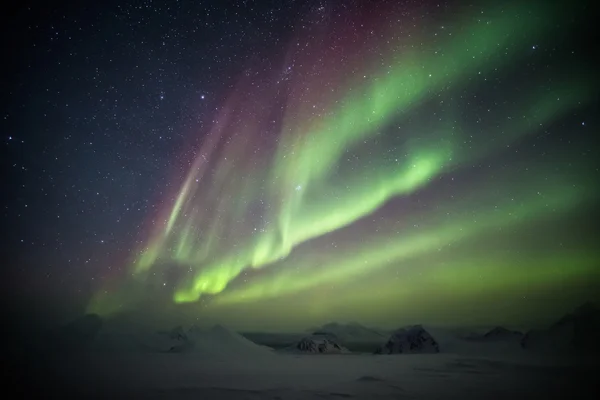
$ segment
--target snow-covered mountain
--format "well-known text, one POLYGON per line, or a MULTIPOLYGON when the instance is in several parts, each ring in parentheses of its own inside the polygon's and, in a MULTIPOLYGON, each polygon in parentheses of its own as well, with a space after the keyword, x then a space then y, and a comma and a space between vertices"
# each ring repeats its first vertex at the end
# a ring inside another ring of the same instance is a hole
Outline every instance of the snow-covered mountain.
POLYGON ((288 351, 311 354, 336 354, 349 353, 349 351, 333 338, 329 335, 323 334, 313 334, 303 338, 292 347, 287 349, 288 351))
POLYGON ((358 323, 354 322, 343 324, 332 322, 311 330, 314 334, 329 335, 333 338, 337 339, 340 343, 357 343, 362 342, 379 343, 386 339, 386 335, 374 329, 366 327, 358 323))
POLYGON ((375 352, 377 354, 393 354, 416 353, 437 353, 440 351, 438 343, 435 340, 421 325, 415 325, 399 329, 393 333, 385 344, 378 348, 375 352))
POLYGON ((472 334, 465 337, 466 340, 473 341, 480 341, 485 342, 492 341, 521 340, 523 333, 516 331, 510 330, 501 326, 497 326, 486 332, 482 334, 472 334))
POLYGON ((181 353, 190 352, 194 345, 182 327, 178 326, 168 331, 113 330, 101 332, 95 340, 91 349, 92 350, 107 352, 122 352, 169 353, 181 353))
POLYGON ((104 321, 97 314, 88 314, 74 320, 67 324, 53 331, 49 334, 53 349, 60 351, 66 351, 79 350, 89 346, 100 332, 104 321))
POLYGON ((587 354, 596 354, 600 353, 600 343, 598 339, 600 332, 600 309, 591 303, 586 303, 570 313, 561 318, 547 329, 530 331, 522 338, 521 345, 524 349, 548 352, 555 352, 587 354))
POLYGON ((254 343, 235 332, 222 326, 218 325, 209 329, 203 329, 193 326, 188 329, 178 326, 168 331, 121 330, 101 332, 93 343, 92 350, 114 352, 138 352, 161 353, 186 353, 212 357, 226 356, 251 356, 264 355, 272 353, 272 349, 254 343))
POLYGON ((238 333, 220 325, 217 325, 209 329, 202 329, 195 326, 190 327, 187 334, 194 343, 194 351, 209 354, 218 355, 229 354, 255 356, 260 355, 267 355, 272 353, 272 349, 268 347, 256 344, 238 333))
POLYGON ((170 331, 171 332, 162 333, 167 336, 167 339, 171 341, 170 345, 167 351, 173 353, 182 353, 191 351, 194 347, 194 343, 188 336, 184 330, 182 326, 177 326, 170 331))

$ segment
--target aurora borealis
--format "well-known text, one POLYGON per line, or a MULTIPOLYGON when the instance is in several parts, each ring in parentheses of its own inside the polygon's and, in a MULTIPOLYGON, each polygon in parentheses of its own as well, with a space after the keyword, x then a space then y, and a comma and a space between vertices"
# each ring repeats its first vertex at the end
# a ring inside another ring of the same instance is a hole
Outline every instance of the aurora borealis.
POLYGON ((372 294, 383 302, 397 301, 414 290, 412 281, 399 278, 419 268, 418 291, 454 289, 458 294, 478 286, 492 291, 529 282, 548 285, 597 274, 597 250, 557 248, 561 236, 550 229, 546 251, 525 249, 522 256, 482 255, 479 249, 463 250, 483 237, 501 241, 532 225, 561 220, 597 199, 598 192, 591 189, 598 172, 582 161, 559 169, 553 164, 561 157, 577 157, 578 145, 528 155, 526 160, 512 154, 529 145, 557 121, 593 100, 590 70, 570 75, 567 70, 545 71, 511 91, 503 90, 500 84, 487 84, 532 56, 534 44, 553 40, 551 26, 561 19, 559 9, 515 2, 478 12, 466 9, 462 17, 432 35, 430 26, 418 27, 406 39, 408 19, 374 14, 371 25, 350 24, 334 19, 307 40, 301 30, 281 66, 249 84, 243 80, 235 87, 200 146, 177 195, 165 201, 163 213, 152 221, 153 231, 132 266, 134 279, 149 279, 165 265, 184 271, 173 289, 174 303, 196 302, 205 295, 212 296, 211 307, 276 300, 283 297, 324 291, 351 303, 356 291, 372 290, 357 283, 378 274, 385 278, 375 286, 390 292, 386 297, 376 289, 372 294), (464 97, 475 96, 482 90, 489 110, 482 103, 467 114, 464 97), (467 186, 452 182, 456 180, 472 180, 467 186), (518 279, 504 279, 504 275, 523 275, 518 279), (498 160, 510 156, 511 161, 498 164, 498 160), (571 266, 557 267, 557 259, 571 266))
MULTIPOLYGON (((86 310, 108 316, 143 308, 253 329, 299 327, 336 320, 357 320, 376 325, 396 325, 396 321, 448 323, 520 323, 537 315, 541 319, 567 309, 592 294, 599 279, 600 252, 593 238, 598 229, 588 224, 597 213, 599 171, 592 139, 597 132, 597 76, 577 45, 577 21, 585 17, 585 10, 574 5, 542 2, 478 2, 471 5, 426 3, 420 5, 381 1, 376 8, 355 1, 343 6, 320 1, 293 15, 292 32, 239 63, 219 61, 236 72, 210 81, 221 100, 198 112, 202 124, 179 129, 183 139, 164 152, 165 166, 155 167, 168 176, 145 190, 143 221, 126 228, 138 241, 118 248, 119 273, 112 270, 95 286, 86 310)), ((161 94, 159 103, 182 104, 182 98, 161 94)), ((182 85, 181 65, 173 64, 180 75, 172 85, 182 85)), ((191 114, 207 98, 197 95, 191 114)), ((155 129, 146 122, 140 122, 141 130, 155 129)), ((125 203, 117 196, 111 196, 113 204, 125 203)), ((161 152, 159 141, 150 151, 161 152)))

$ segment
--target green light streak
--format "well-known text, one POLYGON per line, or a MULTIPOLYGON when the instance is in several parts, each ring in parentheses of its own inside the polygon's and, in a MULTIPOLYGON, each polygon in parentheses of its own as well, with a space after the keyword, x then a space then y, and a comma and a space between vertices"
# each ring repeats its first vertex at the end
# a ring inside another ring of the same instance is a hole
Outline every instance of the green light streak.
MULTIPOLYGON (((438 226, 424 232, 378 236, 373 234, 364 233, 369 238, 365 243, 357 244, 356 248, 343 252, 338 252, 324 260, 322 256, 305 255, 285 262, 274 270, 274 274, 237 289, 228 290, 215 299, 220 304, 261 300, 287 295, 321 285, 347 282, 378 269, 389 268, 402 268, 403 263, 419 256, 437 252, 440 248, 474 238, 487 232, 500 230, 504 228, 517 227, 545 217, 559 215, 575 208, 581 204, 597 197, 588 191, 589 183, 575 177, 566 178, 557 176, 555 180, 542 186, 536 181, 522 182, 523 187, 518 191, 513 190, 511 194, 520 199, 518 203, 511 201, 498 205, 490 206, 491 200, 479 197, 470 200, 468 204, 461 204, 462 208, 469 210, 481 210, 469 215, 459 215, 453 218, 444 218, 443 215, 413 217, 412 222, 426 220, 439 220, 438 226), (527 188, 537 184, 540 191, 534 191, 527 188), (488 203, 488 207, 483 209, 480 205, 488 203)), ((450 205, 447 209, 457 209, 456 205, 450 205)))
MULTIPOLYGON (((252 141, 260 141, 261 118, 249 113, 237 119, 235 104, 228 104, 218 118, 212 133, 199 151, 169 212, 133 265, 134 275, 143 281, 161 261, 187 267, 192 274, 175 289, 173 299, 177 304, 196 301, 203 295, 215 295, 215 304, 230 304, 267 299, 308 290, 333 282, 347 282, 370 272, 400 265, 449 244, 465 241, 492 230, 519 226, 549 216, 549 208, 563 214, 596 195, 584 179, 558 177, 553 181, 540 180, 548 171, 539 171, 525 183, 509 182, 501 189, 516 192, 519 203, 495 201, 502 213, 482 208, 481 187, 470 200, 466 193, 460 203, 441 207, 469 211, 473 214, 447 216, 442 209, 420 218, 434 224, 429 229, 415 233, 390 231, 385 235, 363 232, 364 240, 344 252, 296 254, 294 250, 312 240, 346 229, 378 210, 391 199, 431 188, 437 179, 506 150, 592 99, 595 94, 583 75, 574 74, 565 80, 546 80, 524 96, 516 93, 503 100, 510 105, 493 113, 500 122, 469 140, 472 127, 457 122, 460 118, 450 112, 428 126, 394 137, 394 151, 384 152, 393 125, 409 118, 410 114, 441 91, 458 90, 471 84, 473 76, 490 73, 521 61, 529 45, 522 40, 542 38, 561 16, 547 8, 516 2, 468 19, 454 34, 418 51, 397 51, 393 43, 376 68, 365 63, 317 118, 306 104, 286 109, 273 153, 250 153, 252 141), (245 270, 269 268, 263 275, 242 286, 228 287, 245 270), (373 155, 366 151, 372 147, 378 149, 373 155)), ((414 216, 405 216, 399 221, 413 220, 414 216)))
MULTIPOLYGON (((523 116, 512 120, 500 129, 507 134, 491 131, 489 136, 502 138, 493 147, 484 141, 469 152, 473 155, 459 154, 452 162, 448 145, 449 141, 442 134, 442 139, 432 151, 421 148, 408 151, 414 155, 412 159, 405 163, 404 172, 386 163, 363 170, 366 175, 350 178, 341 190, 326 190, 322 187, 315 186, 318 195, 313 202, 306 202, 304 196, 283 204, 296 204, 294 213, 287 207, 288 214, 283 214, 285 225, 282 229, 270 231, 260 236, 257 244, 248 250, 254 267, 267 265, 288 255, 293 246, 326 233, 339 229, 372 212, 394 195, 410 193, 425 185, 433 178, 449 168, 457 168, 463 163, 470 162, 499 150, 528 134, 536 133, 540 126, 547 124, 567 113, 579 104, 580 100, 589 98, 590 94, 580 82, 558 84, 553 90, 537 94, 515 106, 513 114, 523 116), (530 104, 532 98, 542 99, 530 104)), ((240 252, 235 259, 204 266, 195 279, 199 284, 177 292, 175 302, 196 301, 201 293, 217 294, 225 288, 227 283, 236 277, 243 269, 248 267, 248 260, 244 256, 245 252, 240 252), (213 279, 220 284, 212 284, 213 279)))

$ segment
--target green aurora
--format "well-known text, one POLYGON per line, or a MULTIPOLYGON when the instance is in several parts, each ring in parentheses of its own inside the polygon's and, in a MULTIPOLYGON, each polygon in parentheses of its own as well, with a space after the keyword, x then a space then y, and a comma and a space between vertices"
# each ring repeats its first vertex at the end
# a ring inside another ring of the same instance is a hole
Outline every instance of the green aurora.
MULTIPOLYGON (((460 20, 453 22, 444 35, 416 34, 407 45, 393 24, 381 24, 381 46, 376 60, 365 55, 363 63, 344 65, 342 55, 334 71, 325 71, 316 78, 301 68, 284 85, 273 78, 256 94, 241 83, 216 117, 178 191, 161 215, 152 219, 152 234, 136 255, 129 276, 141 286, 162 281, 166 269, 177 268, 179 278, 169 289, 173 303, 185 308, 198 303, 193 312, 211 318, 219 314, 240 322, 248 318, 239 315, 261 313, 282 319, 278 306, 307 314, 299 324, 341 318, 369 320, 372 309, 403 309, 407 318, 419 318, 408 311, 411 300, 467 303, 481 296, 503 293, 508 303, 529 293, 584 281, 598 281, 599 249, 563 228, 565 221, 573 221, 599 198, 597 165, 587 153, 586 144, 575 140, 568 146, 526 151, 545 132, 595 99, 594 85, 590 85, 591 72, 576 65, 559 66, 520 81, 518 89, 490 83, 511 75, 530 57, 532 43, 548 43, 559 33, 553 28, 564 11, 521 1, 480 11, 466 10, 460 20), (472 116, 465 116, 465 97, 485 96, 494 110, 474 108, 472 116), (276 125, 269 125, 274 110, 281 110, 276 125), (326 84, 335 75, 335 85, 326 84)), ((150 291, 118 289, 99 290, 88 310, 110 315, 138 303, 150 291)), ((294 56, 309 65, 332 44, 325 40, 319 49, 293 49, 294 56)), ((466 311, 461 321, 482 322, 469 319, 466 311)), ((345 52, 358 51, 348 43, 345 52)))

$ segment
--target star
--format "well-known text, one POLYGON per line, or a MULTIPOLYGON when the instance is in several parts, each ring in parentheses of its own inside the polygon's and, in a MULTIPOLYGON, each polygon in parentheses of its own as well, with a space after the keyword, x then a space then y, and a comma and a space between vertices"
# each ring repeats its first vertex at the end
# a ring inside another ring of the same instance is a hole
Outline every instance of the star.
POLYGON ((583 296, 570 289, 583 281, 600 281, 596 270, 600 256, 591 239, 600 229, 584 218, 598 215, 597 163, 592 156, 597 86, 590 57, 594 49, 586 43, 581 12, 538 2, 511 2, 510 6, 481 2, 475 7, 459 7, 452 3, 376 1, 368 12, 356 2, 314 2, 315 8, 291 2, 239 2, 239 10, 222 2, 144 2, 144 6, 121 4, 116 11, 100 1, 96 15, 57 6, 51 17, 24 11, 24 23, 15 23, 14 47, 22 50, 9 70, 19 70, 5 92, 11 97, 0 118, 5 138, 2 160, 10 176, 2 182, 2 225, 15 232, 4 241, 15 256, 1 262, 33 276, 22 284, 31 285, 40 269, 63 281, 58 290, 90 286, 90 298, 76 308, 110 317, 121 303, 123 310, 152 303, 157 320, 183 303, 209 300, 215 303, 209 320, 261 328, 259 320, 278 327, 304 330, 315 319, 363 319, 396 326, 425 315, 434 322, 456 322, 427 306, 447 303, 460 316, 482 324, 550 317, 561 301, 537 301, 517 314, 499 305, 516 303, 524 281, 544 294, 559 291, 565 302, 576 303, 583 296), (406 299, 427 299, 424 305, 406 299))

